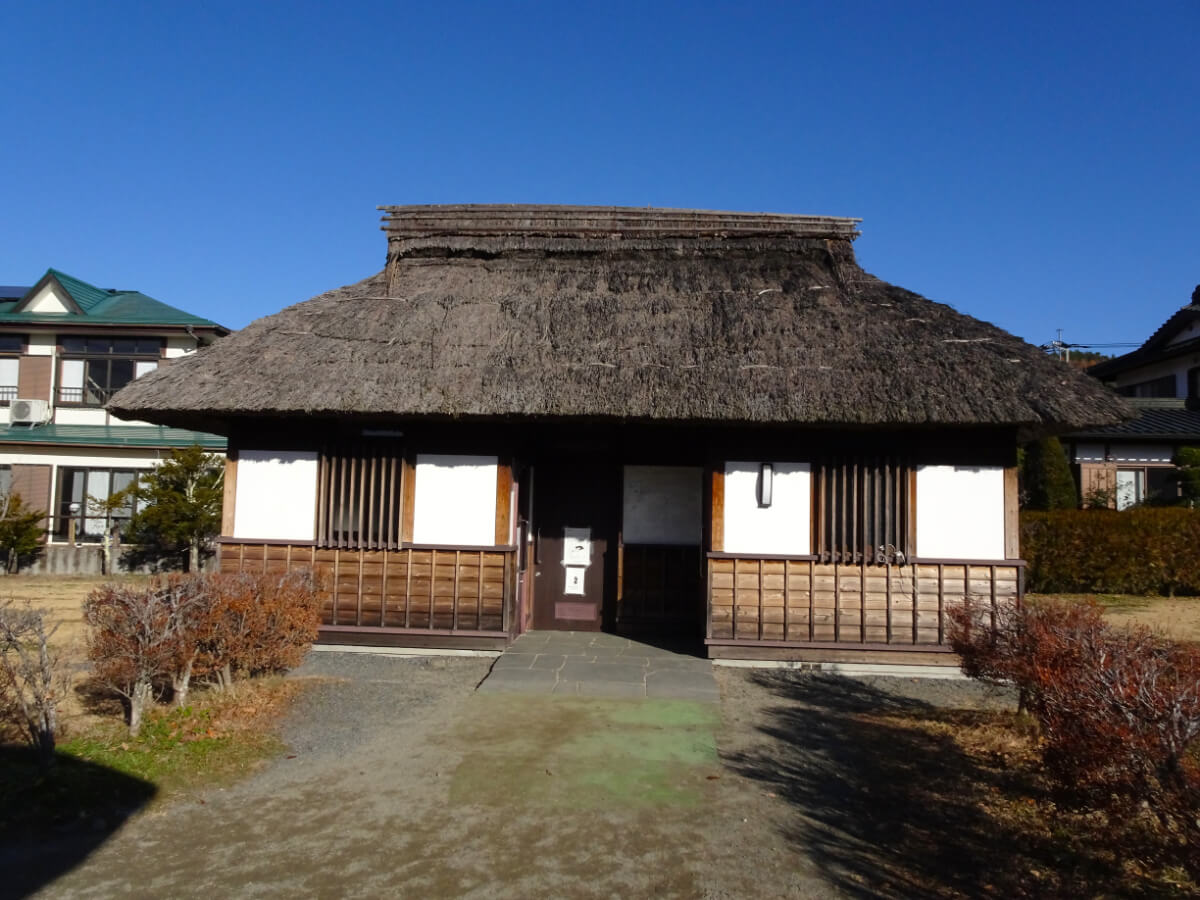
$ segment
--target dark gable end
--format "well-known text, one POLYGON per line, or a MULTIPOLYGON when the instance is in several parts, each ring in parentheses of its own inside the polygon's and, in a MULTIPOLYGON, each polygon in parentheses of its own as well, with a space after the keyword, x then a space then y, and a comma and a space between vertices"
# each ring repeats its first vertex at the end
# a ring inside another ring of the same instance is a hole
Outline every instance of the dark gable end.
POLYGON ((1013 427, 1028 435, 1115 424, 1130 416, 1129 407, 1105 387, 1000 329, 877 279, 859 268, 852 250, 856 219, 627 208, 502 206, 386 207, 389 259, 384 272, 260 319, 216 345, 153 372, 119 392, 109 407, 120 416, 227 431, 230 420, 248 416, 332 416, 625 421, 868 427, 1013 427))

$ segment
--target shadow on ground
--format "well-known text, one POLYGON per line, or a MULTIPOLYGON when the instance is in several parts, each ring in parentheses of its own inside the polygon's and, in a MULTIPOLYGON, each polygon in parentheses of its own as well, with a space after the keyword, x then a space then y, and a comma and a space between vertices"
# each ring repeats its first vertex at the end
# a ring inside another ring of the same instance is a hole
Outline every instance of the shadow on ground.
POLYGON ((77 866, 155 796, 157 790, 152 784, 109 768, 59 753, 51 769, 43 771, 32 751, 25 747, 0 746, 0 891, 0 897, 25 897, 77 866))
POLYGON ((1005 897, 1048 896, 1045 873, 1056 872, 1053 882, 1087 896, 1119 879, 1106 861, 1073 853, 1064 858, 1062 846, 991 818, 981 802, 994 790, 1031 798, 1036 790, 1019 773, 984 767, 966 755, 949 737, 872 719, 871 716, 936 715, 936 709, 919 700, 899 697, 854 679, 780 672, 757 672, 751 680, 771 692, 772 701, 760 726, 761 741, 747 749, 723 754, 725 763, 743 775, 761 782, 792 807, 785 836, 808 855, 828 881, 850 896, 882 898, 985 896, 1005 897))

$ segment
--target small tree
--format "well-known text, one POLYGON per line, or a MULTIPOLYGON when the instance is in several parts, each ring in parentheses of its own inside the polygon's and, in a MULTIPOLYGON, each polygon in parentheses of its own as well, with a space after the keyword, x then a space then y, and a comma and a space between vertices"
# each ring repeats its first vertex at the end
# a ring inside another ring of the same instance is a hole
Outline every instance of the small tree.
POLYGON ((1026 445, 1021 467, 1022 485, 1026 508, 1036 510, 1073 509, 1078 507, 1077 490, 1067 457, 1060 441, 1056 438, 1045 438, 1026 445))
POLYGON ((194 648, 196 638, 192 632, 194 603, 200 598, 178 584, 156 582, 142 588, 109 583, 94 590, 83 604, 84 618, 90 628, 88 652, 98 678, 129 701, 129 724, 131 735, 139 734, 146 706, 152 699, 156 680, 169 676, 177 689, 182 686, 185 696, 195 652, 189 649, 189 641, 194 648))
POLYGON ((17 572, 21 558, 32 556, 41 549, 41 543, 45 530, 41 524, 46 515, 45 511, 32 509, 26 505, 18 493, 10 493, 6 495, 0 495, 0 546, 7 554, 6 571, 11 574, 17 572))
POLYGON ((22 605, 11 599, 0 603, 0 708, 7 722, 17 726, 39 752, 43 767, 53 764, 57 726, 57 706, 67 687, 58 656, 49 645, 58 625, 48 626, 45 611, 33 609, 28 600, 22 605))
POLYGON ((1179 484, 1182 501, 1186 505, 1192 505, 1200 500, 1200 447, 1181 447, 1178 451, 1174 462, 1177 467, 1176 478, 1179 484))
POLYGON ((219 458, 196 446, 172 450, 169 457, 155 468, 142 475, 126 491, 138 501, 138 509, 131 518, 126 533, 128 539, 156 553, 160 558, 187 554, 187 571, 199 571, 201 555, 220 530, 223 495, 223 466, 219 458))

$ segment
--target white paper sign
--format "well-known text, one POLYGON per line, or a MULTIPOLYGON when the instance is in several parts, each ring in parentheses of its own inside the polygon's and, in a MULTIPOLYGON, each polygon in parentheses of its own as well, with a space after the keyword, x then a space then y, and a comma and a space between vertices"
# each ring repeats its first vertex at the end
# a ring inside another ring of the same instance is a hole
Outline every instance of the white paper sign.
POLYGON ((588 566, 591 561, 591 550, 590 529, 565 527, 563 542, 563 566, 588 566))
POLYGON ((585 580, 586 567, 582 566, 566 566, 564 594, 569 595, 585 595, 584 579, 585 580))

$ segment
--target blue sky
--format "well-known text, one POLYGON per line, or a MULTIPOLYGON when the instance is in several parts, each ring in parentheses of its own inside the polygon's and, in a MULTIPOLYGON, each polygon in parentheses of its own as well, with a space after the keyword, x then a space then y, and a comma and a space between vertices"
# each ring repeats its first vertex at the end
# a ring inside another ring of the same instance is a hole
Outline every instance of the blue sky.
POLYGON ((857 250, 865 269, 1041 344, 1062 326, 1069 341, 1140 341, 1186 301, 1200 278, 1200 1, 1129 3, 910 2, 804 3, 233 3, 199 2, 7 4, 0 11, 2 108, 9 137, 0 144, 0 283, 30 284, 50 265, 103 286, 135 289, 234 327, 380 269, 386 252, 375 206, 388 203, 513 202, 648 205, 859 216, 864 220, 857 250))

